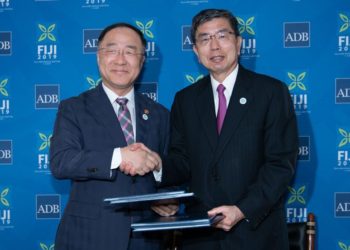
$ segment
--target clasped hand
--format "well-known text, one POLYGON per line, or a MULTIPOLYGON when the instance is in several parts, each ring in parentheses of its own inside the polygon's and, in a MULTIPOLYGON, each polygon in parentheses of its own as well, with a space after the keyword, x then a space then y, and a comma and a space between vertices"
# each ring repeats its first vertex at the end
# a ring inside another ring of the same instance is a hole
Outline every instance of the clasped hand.
POLYGON ((119 167, 120 171, 125 174, 133 176, 138 175, 144 175, 154 170, 159 171, 161 167, 161 160, 158 154, 154 152, 147 148, 144 144, 140 143, 135 143, 121 149, 122 161, 119 167))

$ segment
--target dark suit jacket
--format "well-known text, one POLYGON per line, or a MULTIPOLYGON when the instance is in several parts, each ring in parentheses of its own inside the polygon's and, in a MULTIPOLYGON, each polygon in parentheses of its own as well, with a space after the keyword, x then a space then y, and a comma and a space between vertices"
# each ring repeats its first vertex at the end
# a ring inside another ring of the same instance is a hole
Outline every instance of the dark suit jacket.
MULTIPOLYGON (((104 198, 156 192, 156 183, 152 172, 144 176, 130 177, 117 170, 110 170, 112 156, 114 148, 126 146, 126 142, 116 115, 101 85, 94 89, 83 93, 79 96, 61 102, 56 119, 50 152, 50 165, 53 175, 60 179, 70 179, 72 183, 69 200, 59 227, 56 238, 55 249, 71 249, 92 250, 101 249, 106 250, 111 249, 127 249, 129 238, 131 220, 151 212, 148 206, 142 210, 138 208, 121 208, 117 209, 106 206, 103 202, 104 198)), ((162 155, 167 151, 169 126, 169 113, 165 108, 144 96, 135 92, 136 128, 136 142, 143 142, 146 146, 162 155), (143 116, 147 112, 148 119, 143 116)), ((147 249, 147 245, 154 250, 153 240, 145 238, 141 235, 136 234, 135 238, 140 237, 140 246, 147 249)))
POLYGON ((198 202, 188 206, 188 210, 205 212, 214 207, 222 205, 237 205, 249 221, 243 220, 228 232, 220 230, 201 230, 185 231, 185 249, 210 249, 279 250, 288 249, 287 235, 282 197, 294 173, 298 147, 296 117, 287 87, 276 79, 249 71, 240 66, 220 136, 217 134, 213 95, 209 75, 177 93, 171 111, 171 137, 169 157, 163 160, 163 174, 162 185, 177 184, 187 180, 190 188, 198 198, 198 202))

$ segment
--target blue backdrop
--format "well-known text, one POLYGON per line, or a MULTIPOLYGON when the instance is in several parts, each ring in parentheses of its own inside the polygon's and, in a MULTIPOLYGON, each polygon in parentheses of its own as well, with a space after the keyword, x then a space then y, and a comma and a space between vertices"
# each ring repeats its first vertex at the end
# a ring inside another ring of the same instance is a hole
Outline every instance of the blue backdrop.
POLYGON ((236 0, 77 0, 73 1, 63 0, 0 0, 0 7, 0 250, 23 249, 54 249, 54 238, 57 226, 65 206, 69 189, 69 181, 56 181, 50 174, 48 158, 49 143, 58 104, 61 100, 80 93, 99 84, 100 80, 96 64, 96 40, 101 29, 114 22, 130 22, 143 31, 147 39, 147 61, 142 75, 138 81, 140 91, 170 108, 175 93, 204 75, 206 71, 199 65, 191 47, 189 32, 192 16, 202 9, 212 7, 229 9, 238 16, 243 40, 241 63, 252 70, 273 76, 285 82, 289 87, 297 114, 300 134, 299 160, 296 177, 286 194, 286 217, 288 222, 303 221, 309 211, 315 212, 318 226, 317 239, 318 250, 350 249, 350 74, 350 4, 348 0, 325 0, 321 1, 291 0, 240 1, 236 0))

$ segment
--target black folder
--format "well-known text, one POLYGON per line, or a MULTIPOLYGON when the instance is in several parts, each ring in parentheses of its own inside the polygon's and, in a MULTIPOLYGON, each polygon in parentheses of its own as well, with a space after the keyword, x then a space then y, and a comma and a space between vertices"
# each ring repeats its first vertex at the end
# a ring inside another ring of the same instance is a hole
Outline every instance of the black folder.
POLYGON ((134 232, 151 231, 163 230, 178 229, 194 228, 205 227, 209 227, 223 219, 225 217, 221 214, 218 214, 212 217, 207 217, 209 216, 205 214, 201 215, 195 214, 190 215, 184 215, 165 217, 153 217, 145 219, 132 223, 131 226, 134 232))
POLYGON ((155 201, 169 199, 177 199, 190 197, 194 196, 194 193, 187 193, 184 191, 175 191, 171 192, 168 192, 154 193, 142 195, 124 196, 120 197, 108 198, 104 199, 104 203, 105 202, 112 205, 113 204, 124 204, 140 202, 155 201))

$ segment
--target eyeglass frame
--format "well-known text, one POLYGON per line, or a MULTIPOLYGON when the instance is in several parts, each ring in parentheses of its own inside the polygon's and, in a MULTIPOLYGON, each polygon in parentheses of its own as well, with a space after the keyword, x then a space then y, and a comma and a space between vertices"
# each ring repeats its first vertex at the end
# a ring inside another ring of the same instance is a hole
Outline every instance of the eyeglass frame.
POLYGON ((210 41, 214 38, 220 43, 220 37, 217 36, 222 33, 227 34, 227 38, 229 38, 229 35, 235 35, 235 32, 225 29, 222 30, 220 30, 213 34, 204 33, 199 35, 199 36, 196 40, 195 44, 200 46, 204 46, 208 45, 210 41), (200 39, 204 37, 208 37, 208 40, 206 41, 201 41, 200 43, 200 39))
POLYGON ((96 50, 103 52, 103 55, 110 57, 113 56, 120 56, 122 55, 126 57, 135 57, 139 55, 145 55, 145 52, 137 52, 137 48, 134 48, 134 46, 127 46, 126 48, 122 49, 118 49, 113 45, 108 45, 105 47, 101 47, 96 50), (129 49, 129 50, 133 50, 135 52, 130 51, 126 51, 129 49), (105 51, 108 50, 110 51, 105 51))

